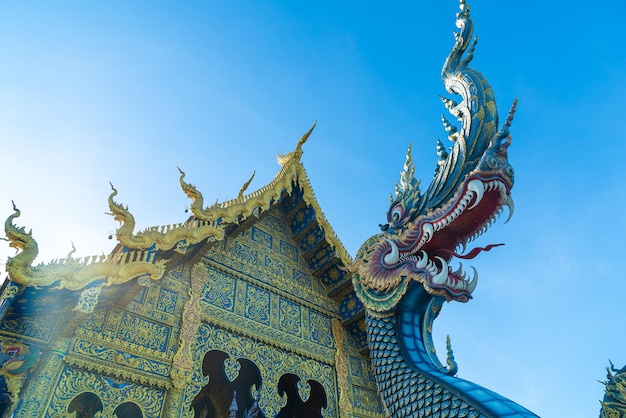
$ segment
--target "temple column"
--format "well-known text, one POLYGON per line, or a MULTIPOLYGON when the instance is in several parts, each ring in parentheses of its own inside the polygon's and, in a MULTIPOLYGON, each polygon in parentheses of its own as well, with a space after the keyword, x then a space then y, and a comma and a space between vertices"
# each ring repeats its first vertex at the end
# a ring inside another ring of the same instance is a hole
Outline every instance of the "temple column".
POLYGON ((332 329, 334 342, 336 351, 335 354, 335 367, 337 376, 339 416, 342 418, 352 417, 352 402, 350 390, 350 385, 348 381, 348 369, 347 358, 345 348, 345 340, 346 342, 345 330, 340 320, 336 319, 332 319, 332 329))
POLYGON ((176 418, 185 416, 182 411, 184 390, 177 388, 173 388, 172 390, 168 391, 164 411, 163 417, 167 418, 169 417, 176 418))
POLYGON ((49 349, 43 352, 37 366, 28 379, 29 382, 24 393, 20 395, 20 401, 14 415, 15 418, 25 418, 40 417, 44 416, 60 374, 64 365, 64 359, 71 345, 71 340, 59 337, 50 344, 49 349))
POLYGON ((173 358, 170 374, 170 378, 174 387, 168 394, 164 417, 177 418, 181 416, 183 406, 183 397, 185 389, 191 380, 193 373, 193 355, 192 348, 198 333, 201 321, 201 310, 199 302, 205 284, 208 279, 207 266, 201 262, 194 265, 191 270, 189 298, 184 304, 181 322, 181 330, 178 349, 173 358))
POLYGON ((50 338, 50 342, 47 348, 43 351, 39 360, 28 378, 24 392, 20 396, 20 401, 13 417, 18 418, 27 418, 45 416, 46 411, 55 390, 61 372, 66 364, 64 360, 72 344, 72 340, 79 324, 83 323, 87 314, 83 312, 70 311, 64 313, 59 320, 59 324, 66 324, 62 326, 57 326, 57 329, 50 338))

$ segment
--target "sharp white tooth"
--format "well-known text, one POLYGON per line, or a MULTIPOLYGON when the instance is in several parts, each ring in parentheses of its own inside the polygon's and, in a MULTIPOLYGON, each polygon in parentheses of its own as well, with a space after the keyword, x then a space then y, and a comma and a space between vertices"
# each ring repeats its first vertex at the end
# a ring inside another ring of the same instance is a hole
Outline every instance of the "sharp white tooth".
POLYGON ((463 271, 462 268, 462 263, 459 262, 459 266, 456 271, 453 272, 454 275, 459 276, 461 275, 463 271))
POLYGON ((507 198, 506 203, 505 201, 504 206, 507 206, 509 209, 509 215, 507 219, 504 223, 506 224, 512 217, 514 212, 514 203, 513 199, 511 195, 508 195, 507 198))
POLYGON ((455 280, 452 287, 456 290, 464 290, 465 286, 464 282, 460 280, 455 280))
POLYGON ((467 285, 465 290, 469 293, 473 293, 477 285, 478 278, 478 274, 476 269, 472 266, 471 268, 472 268, 474 272, 474 276, 472 279, 467 285))
POLYGON ((399 259, 399 251, 397 245, 392 241, 388 239, 386 241, 390 244, 391 248, 391 252, 385 255, 383 259, 384 263, 387 265, 394 265, 398 263, 399 259))
POLYGON ((475 200, 471 207, 469 207, 470 210, 474 208, 482 199, 484 192, 484 187, 483 182, 477 179, 474 179, 468 183, 467 190, 473 192, 477 195, 476 196, 475 200))
POLYGON ((422 269, 427 266, 428 261, 428 257, 427 253, 423 250, 419 253, 421 254, 421 258, 418 257, 418 260, 416 264, 416 267, 422 269))
POLYGON ((428 242, 432 237, 434 232, 434 228, 432 224, 430 223, 425 223, 422 228, 425 236, 426 238, 426 242, 428 242))
POLYGON ((460 253, 462 253, 466 251, 466 242, 464 241, 460 243, 461 249, 460 253))
POLYGON ((447 278, 448 278, 448 266, 444 259, 440 257, 436 256, 436 258, 442 263, 441 272, 433 276, 432 281, 437 284, 441 285, 445 283, 447 278))

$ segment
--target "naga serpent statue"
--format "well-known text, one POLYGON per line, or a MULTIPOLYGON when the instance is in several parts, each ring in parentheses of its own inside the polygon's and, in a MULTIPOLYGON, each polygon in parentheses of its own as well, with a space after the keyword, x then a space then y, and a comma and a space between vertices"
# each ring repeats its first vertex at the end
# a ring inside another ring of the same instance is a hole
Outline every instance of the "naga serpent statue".
POLYGON ((432 341, 432 324, 445 301, 468 302, 478 282, 475 268, 471 280, 461 267, 454 271, 449 266, 453 258, 470 259, 494 246, 476 248, 463 255, 467 243, 485 232, 506 206, 512 215, 513 203, 510 194, 513 184, 514 174, 507 155, 510 139, 509 130, 515 108, 515 103, 500 130, 493 91, 486 79, 468 66, 472 58, 476 40, 472 40, 473 24, 469 14, 469 5, 461 0, 456 22, 459 32, 455 34, 455 43, 443 66, 442 77, 447 91, 463 98, 460 102, 442 98, 443 104, 462 125, 459 130, 443 116, 443 124, 453 145, 448 153, 440 141, 436 144, 439 156, 432 183, 423 194, 415 177, 410 145, 403 172, 381 233, 370 238, 362 245, 349 269, 353 274, 356 293, 365 306, 369 349, 376 380, 388 415, 392 417, 536 417, 530 411, 494 392, 468 381, 454 377, 456 366, 448 347, 448 367, 444 367, 437 358, 432 341))

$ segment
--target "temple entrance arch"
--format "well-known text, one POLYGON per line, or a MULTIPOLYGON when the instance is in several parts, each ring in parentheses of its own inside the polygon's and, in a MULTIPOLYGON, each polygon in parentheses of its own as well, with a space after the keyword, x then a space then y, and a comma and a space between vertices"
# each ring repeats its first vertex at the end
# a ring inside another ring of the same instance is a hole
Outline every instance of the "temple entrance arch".
MULTIPOLYGON (((229 409, 234 399, 237 405, 236 418, 244 418, 244 413, 252 409, 255 399, 253 392, 258 392, 262 383, 261 374, 258 367, 251 361, 245 358, 236 359, 238 366, 238 374, 232 382, 227 375, 225 362, 229 359, 229 355, 222 351, 212 350, 205 354, 202 364, 202 374, 209 377, 209 383, 202 388, 191 404, 196 418, 225 418, 229 416, 229 409)), ((260 411, 256 417, 265 418, 264 414, 260 411)))
POLYGON ((117 407, 114 412, 114 416, 118 418, 142 418, 143 414, 140 407, 136 404, 132 402, 125 402, 117 407))
POLYGON ((305 401, 300 397, 300 392, 298 387, 301 380, 296 374, 287 373, 281 376, 277 388, 280 396, 287 395, 287 404, 281 409, 276 418, 322 418, 322 409, 327 407, 327 402, 326 393, 323 387, 319 382, 310 379, 306 381, 309 387, 309 394, 305 401))
POLYGON ((95 394, 91 392, 83 392, 72 399, 68 407, 68 413, 76 412, 75 413, 76 418, 92 418, 98 412, 103 411, 103 405, 99 397, 95 394))

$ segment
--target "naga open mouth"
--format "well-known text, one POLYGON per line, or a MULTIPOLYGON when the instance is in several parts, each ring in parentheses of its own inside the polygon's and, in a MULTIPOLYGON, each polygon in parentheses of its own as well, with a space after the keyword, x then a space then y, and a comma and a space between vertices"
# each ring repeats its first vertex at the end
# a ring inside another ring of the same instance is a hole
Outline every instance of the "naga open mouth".
POLYGON ((482 177, 477 173, 466 179, 450 202, 442 207, 428 212, 414 221, 411 227, 393 235, 387 234, 378 235, 376 242, 364 255, 362 259, 367 265, 367 273, 360 275, 366 286, 381 291, 385 291, 397 285, 404 277, 421 282, 430 293, 444 296, 447 300, 468 301, 476 287, 478 276, 475 267, 471 276, 461 266, 454 270, 449 265, 453 257, 461 259, 472 259, 482 251, 487 251, 497 245, 478 247, 463 255, 455 251, 464 252, 467 244, 485 232, 501 214, 504 206, 509 206, 509 219, 513 212, 513 203, 506 180, 499 176, 482 177))

